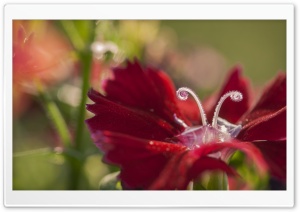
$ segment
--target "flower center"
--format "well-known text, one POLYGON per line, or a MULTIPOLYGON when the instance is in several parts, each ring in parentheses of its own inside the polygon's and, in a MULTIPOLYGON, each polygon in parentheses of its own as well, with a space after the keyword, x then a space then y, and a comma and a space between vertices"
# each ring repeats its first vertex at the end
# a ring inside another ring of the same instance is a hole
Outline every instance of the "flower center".
POLYGON ((222 96, 219 101, 216 107, 212 121, 212 125, 208 124, 204 110, 200 101, 197 95, 191 89, 184 87, 177 89, 177 97, 181 100, 187 100, 189 93, 193 96, 197 104, 199 109, 202 122, 201 126, 188 127, 183 121, 179 119, 175 116, 174 117, 176 121, 184 126, 185 130, 174 138, 178 139, 188 147, 192 149, 197 148, 203 144, 210 142, 223 142, 231 139, 237 136, 241 129, 241 125, 236 125, 232 124, 225 120, 219 117, 219 113, 222 105, 227 98, 230 97, 232 101, 238 102, 242 100, 243 98, 242 94, 238 91, 231 91, 222 96))

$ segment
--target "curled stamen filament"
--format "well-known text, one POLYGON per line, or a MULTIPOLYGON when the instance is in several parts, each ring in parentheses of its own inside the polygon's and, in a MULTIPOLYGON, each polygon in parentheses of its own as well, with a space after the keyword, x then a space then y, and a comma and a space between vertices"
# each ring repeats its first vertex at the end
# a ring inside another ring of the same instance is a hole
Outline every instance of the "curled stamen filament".
POLYGON ((200 101, 197 95, 190 89, 186 87, 181 87, 183 88, 179 88, 176 93, 178 98, 181 100, 187 100, 188 96, 188 93, 192 95, 196 102, 198 106, 200 113, 200 114, 202 121, 203 126, 206 126, 207 124, 206 117, 204 111, 204 110, 200 101))
POLYGON ((243 95, 238 91, 231 91, 222 96, 217 105, 215 110, 212 122, 212 127, 216 128, 217 126, 217 121, 220 110, 221 107, 224 101, 229 97, 230 97, 232 101, 238 102, 242 100, 243 99, 243 95))

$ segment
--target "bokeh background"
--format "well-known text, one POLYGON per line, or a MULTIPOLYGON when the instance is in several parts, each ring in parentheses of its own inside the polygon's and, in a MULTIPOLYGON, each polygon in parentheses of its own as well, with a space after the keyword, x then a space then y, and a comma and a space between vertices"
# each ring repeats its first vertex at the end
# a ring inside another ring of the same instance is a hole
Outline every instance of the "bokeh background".
MULTIPOLYGON (((155 66, 167 72, 175 82, 176 87, 187 86, 196 91, 202 99, 219 89, 227 73, 234 65, 242 65, 245 75, 251 80, 253 88, 258 96, 263 86, 271 80, 280 71, 286 72, 286 22, 279 20, 199 20, 131 21, 45 21, 22 21, 13 22, 13 168, 13 189, 18 190, 99 190, 99 183, 106 180, 108 174, 118 171, 117 167, 109 166, 101 162, 101 152, 94 146, 83 120, 92 116, 81 106, 90 101, 82 96, 87 88, 93 87, 101 92, 100 82, 110 75, 110 67, 120 65, 127 59, 139 58, 143 64, 155 66), (68 154, 63 153, 66 145, 76 145, 75 152, 68 154)), ((248 173, 254 184, 267 189, 266 185, 258 185, 257 179, 248 173)))

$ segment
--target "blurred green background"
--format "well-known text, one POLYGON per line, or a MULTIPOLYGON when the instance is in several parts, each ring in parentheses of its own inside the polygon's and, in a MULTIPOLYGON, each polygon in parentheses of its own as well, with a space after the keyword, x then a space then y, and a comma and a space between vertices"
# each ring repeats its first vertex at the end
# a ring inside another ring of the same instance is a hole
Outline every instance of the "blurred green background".
POLYGON ((178 39, 180 48, 184 48, 196 45, 203 46, 209 46, 217 51, 225 57, 227 61, 226 66, 229 68, 238 63, 242 64, 245 71, 245 75, 251 78, 256 84, 260 84, 264 83, 272 78, 277 71, 286 71, 286 21, 276 20, 224 20, 216 21, 213 20, 209 21, 163 21, 161 26, 167 26, 173 29, 178 36, 178 39))
MULTIPOLYGON (((286 71, 286 21, 276 20, 264 21, 256 20, 251 21, 239 20, 216 20, 167 21, 99 21, 95 22, 87 21, 49 21, 52 26, 69 42, 79 39, 87 48, 93 43, 84 43, 89 33, 96 32, 95 40, 104 43, 111 42, 116 46, 121 55, 117 62, 113 61, 111 53, 102 55, 100 61, 102 69, 107 68, 127 58, 140 58, 144 64, 150 64, 161 68, 168 72, 177 86, 182 85, 196 89, 202 98, 220 87, 228 70, 238 63, 244 67, 244 74, 251 79, 254 86, 260 88, 274 77, 278 71, 286 71), (78 32, 78 37, 74 36, 74 31, 78 32)), ((14 108, 13 135, 13 189, 20 190, 55 190, 68 189, 68 184, 72 179, 68 164, 59 151, 60 141, 56 132, 44 110, 37 95, 28 88, 28 81, 25 87, 21 88, 31 100, 29 106, 19 115, 14 108)), ((101 153, 94 145, 85 126, 84 131, 82 152, 83 158, 81 171, 76 189, 87 190, 99 189, 99 183, 104 176, 119 169, 101 163, 101 153)), ((58 94, 70 87, 73 94, 81 85, 80 67, 76 53, 77 49, 73 46, 70 51, 70 56, 74 66, 68 68, 72 74, 48 88, 47 92, 51 95, 61 112, 70 129, 72 135, 76 134, 75 123, 78 111, 78 104, 72 104, 58 94)), ((85 119, 92 115, 87 113, 85 119)), ((18 90, 14 88, 14 96, 18 90)), ((19 74, 14 71, 14 77, 19 74)), ((43 20, 38 23, 43 25, 43 20)), ((101 81, 96 79, 96 84, 101 81)), ((90 86, 94 86, 92 80, 90 86)), ((63 73, 61 68, 59 74, 63 73)), ((14 85, 18 83, 14 81, 14 85)))
POLYGON ((237 63, 240 63, 245 69, 245 75, 249 76, 255 83, 260 84, 265 82, 272 78, 277 71, 286 71, 286 21, 274 20, 252 20, 228 21, 224 20, 216 21, 213 20, 209 21, 163 21, 162 24, 172 28, 178 36, 180 48, 184 48, 187 44, 212 47, 226 58, 228 68, 237 63))

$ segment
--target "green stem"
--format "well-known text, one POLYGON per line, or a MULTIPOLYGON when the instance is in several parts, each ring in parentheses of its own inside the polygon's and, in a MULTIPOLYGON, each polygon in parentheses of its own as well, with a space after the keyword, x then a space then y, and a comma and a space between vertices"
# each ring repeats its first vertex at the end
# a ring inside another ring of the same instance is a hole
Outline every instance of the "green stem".
POLYGON ((45 92, 41 83, 40 83, 38 84, 37 85, 37 89, 39 93, 38 93, 45 109, 49 116, 61 139, 64 147, 67 148, 71 146, 71 139, 69 131, 66 123, 60 111, 55 103, 47 93, 45 92))
POLYGON ((75 148, 78 150, 82 149, 83 144, 82 139, 83 141, 84 124, 86 112, 86 107, 85 109, 87 98, 87 94, 90 86, 89 82, 91 70, 91 66, 92 54, 91 52, 88 52, 84 54, 79 55, 81 60, 83 69, 82 70, 82 80, 83 78, 82 84, 81 101, 79 107, 78 115, 76 132, 75 141, 75 148))
POLYGON ((70 40, 73 46, 77 53, 77 55, 81 64, 82 81, 81 90, 81 101, 77 113, 76 128, 76 132, 74 140, 74 144, 73 148, 69 149, 65 152, 64 152, 68 162, 69 162, 70 173, 69 190, 77 190, 79 187, 80 180, 84 179, 82 173, 82 169, 84 162, 85 158, 83 154, 84 150, 83 136, 84 134, 84 123, 85 119, 86 111, 85 107, 87 99, 87 93, 90 85, 89 83, 91 70, 92 60, 92 53, 90 49, 90 44, 94 41, 95 31, 95 27, 93 26, 90 28, 89 35, 86 39, 83 38, 79 30, 83 28, 79 29, 74 21, 60 21, 58 23, 62 29, 66 34, 70 40))
MULTIPOLYGON (((92 65, 92 53, 90 50, 90 45, 94 40, 95 32, 93 27, 90 36, 87 42, 88 46, 85 48, 80 50, 78 55, 81 63, 82 71, 81 69, 82 77, 81 96, 81 100, 78 111, 75 140, 74 144, 75 146, 75 150, 80 151, 78 152, 83 152, 84 146, 83 139, 85 122, 86 108, 87 95, 90 85, 90 76, 92 65)), ((71 164, 71 171, 72 179, 70 183, 70 189, 78 189, 79 184, 79 180, 81 179, 82 174, 82 170, 85 158, 81 161, 73 161, 71 164)))
POLYGON ((221 172, 217 172, 215 173, 211 173, 209 181, 207 186, 207 190, 228 190, 228 184, 227 175, 225 173, 221 172))
POLYGON ((82 154, 73 147, 75 146, 71 144, 71 139, 66 122, 64 120, 56 104, 44 90, 42 84, 39 82, 37 82, 36 85, 40 98, 42 101, 44 107, 47 112, 61 139, 63 144, 63 154, 65 157, 70 169, 70 178, 69 176, 70 181, 68 183, 68 189, 71 190, 76 190, 78 187, 78 183, 80 175, 82 159, 82 154))

